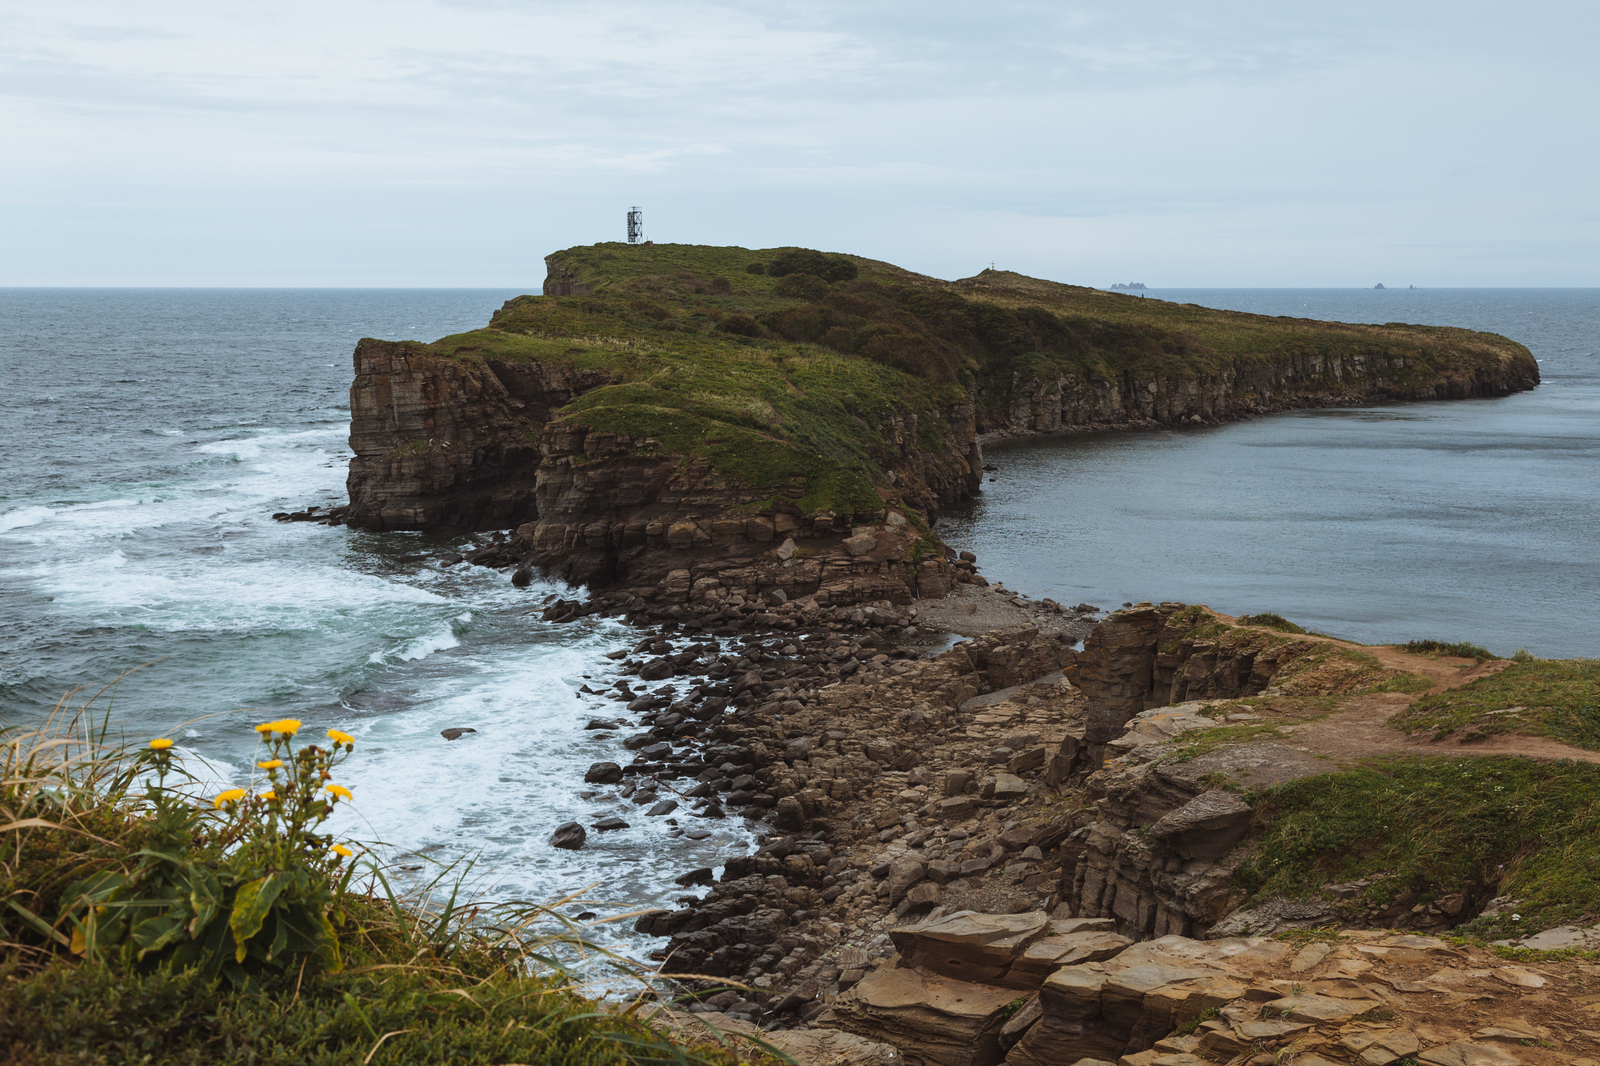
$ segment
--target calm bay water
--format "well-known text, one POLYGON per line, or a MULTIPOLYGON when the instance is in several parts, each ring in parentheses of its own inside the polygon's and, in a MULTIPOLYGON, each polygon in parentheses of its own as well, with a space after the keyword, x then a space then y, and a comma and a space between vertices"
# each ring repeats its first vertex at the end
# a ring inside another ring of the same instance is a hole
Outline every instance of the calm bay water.
POLYGON ((1154 290, 1149 297, 1264 314, 1359 322, 1447 324, 1500 333, 1526 344, 1540 361, 1543 384, 1531 392, 1501 399, 1292 412, 1224 426, 1036 441, 992 447, 985 454, 997 467, 978 502, 938 528, 948 542, 977 550, 986 575, 1033 595, 1111 607, 1140 600, 1201 602, 1228 613, 1274 611, 1313 629, 1371 643, 1423 638, 1472 641, 1505 655, 1522 646, 1546 658, 1600 655, 1600 290, 1154 290))
POLYGON ((604 652, 627 646, 638 634, 611 621, 543 624, 534 609, 555 586, 516 590, 502 573, 468 566, 442 568, 432 559, 465 540, 276 523, 271 512, 344 500, 351 352, 360 336, 428 339, 481 326, 515 290, 0 290, 0 654, 0 724, 35 725, 71 685, 92 691, 143 663, 115 689, 111 722, 131 740, 170 734, 215 786, 248 781, 258 720, 298 716, 317 734, 334 725, 360 741, 342 776, 357 795, 336 826, 356 839, 388 842, 380 854, 479 855, 483 891, 540 902, 599 881, 595 896, 631 906, 668 903, 683 892, 670 878, 748 848, 745 826, 686 818, 680 828, 712 834, 696 842, 580 777, 593 760, 629 761, 618 736, 583 729, 590 716, 621 710, 617 702, 575 697, 584 683, 606 684, 604 652), (622 815, 634 828, 596 835, 581 853, 553 850, 546 841, 557 823, 622 815), (479 730, 452 744, 438 734, 451 725, 479 730))

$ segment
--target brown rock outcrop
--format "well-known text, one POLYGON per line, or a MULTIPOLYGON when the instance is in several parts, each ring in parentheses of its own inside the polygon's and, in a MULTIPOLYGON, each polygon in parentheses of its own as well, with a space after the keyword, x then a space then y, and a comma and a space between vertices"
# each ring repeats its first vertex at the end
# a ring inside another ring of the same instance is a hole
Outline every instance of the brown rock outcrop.
POLYGON ((419 345, 367 339, 358 344, 354 354, 355 379, 350 390, 352 458, 347 483, 351 504, 346 521, 353 527, 375 529, 483 529, 508 527, 536 515, 536 477, 543 458, 534 440, 554 410, 610 378, 602 371, 571 371, 542 364, 448 359, 419 345))
POLYGON ((1004 1058, 998 1037, 1007 1017, 1005 1008, 1016 997, 1013 990, 956 980, 916 969, 884 969, 873 972, 840 997, 822 1018, 825 1025, 893 1044, 914 1061, 942 1066, 993 1066, 1004 1058))
POLYGON ((1105 379, 1014 377, 1006 401, 984 408, 983 432, 990 437, 1061 433, 1138 426, 1231 421, 1275 411, 1325 406, 1493 397, 1533 388, 1540 382, 1537 365, 1530 357, 1505 355, 1491 363, 1474 363, 1419 382, 1407 357, 1373 350, 1327 355, 1309 353, 1289 355, 1270 363, 1234 361, 1217 370, 1181 376, 1155 373, 1148 376, 1105 379))

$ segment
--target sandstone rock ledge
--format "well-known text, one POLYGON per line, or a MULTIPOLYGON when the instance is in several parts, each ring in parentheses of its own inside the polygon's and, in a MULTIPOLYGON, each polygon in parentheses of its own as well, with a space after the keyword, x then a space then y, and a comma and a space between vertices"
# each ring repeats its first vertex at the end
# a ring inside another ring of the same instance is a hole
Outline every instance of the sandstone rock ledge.
POLYGON ((1568 1049, 1596 1038, 1548 1017, 1553 999, 1596 986, 1595 967, 1585 963, 1514 965, 1479 948, 1457 947, 1437 938, 1358 929, 1311 939, 1232 938, 1203 942, 1173 935, 1139 943, 1097 941, 1100 957, 1046 970, 1028 968, 1025 960, 1056 939, 1079 945, 1104 934, 1039 914, 1002 916, 963 912, 895 932, 902 951, 838 999, 815 1023, 894 1045, 910 1062, 941 1066, 1099 1066, 1201 1066, 1206 1063, 1385 1066, 1407 1060, 1431 1066, 1511 1066, 1515 1064, 1595 1064, 1568 1049), (976 969, 1011 977, 1004 983, 972 981, 976 969))

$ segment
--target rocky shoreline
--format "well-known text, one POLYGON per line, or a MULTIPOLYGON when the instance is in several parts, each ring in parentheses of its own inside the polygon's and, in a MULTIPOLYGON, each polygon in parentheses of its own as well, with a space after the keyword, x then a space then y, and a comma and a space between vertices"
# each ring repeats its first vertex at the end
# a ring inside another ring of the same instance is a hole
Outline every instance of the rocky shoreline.
MULTIPOLYGON (((538 610, 551 623, 607 614, 639 629, 639 639, 581 690, 596 729, 622 736, 633 761, 594 763, 583 776, 591 799, 627 800, 696 840, 709 834, 705 821, 744 816, 757 826, 757 851, 679 874, 679 907, 641 915, 634 928, 663 942, 652 956, 680 987, 670 1025, 763 1036, 807 1062, 982 1066, 1085 1061, 1147 1066, 1186 1066, 1345 1038, 1350 1017, 1393 1009, 1399 992, 1446 987, 1418 967, 1535 990, 1553 971, 1501 970, 1427 935, 1516 906, 1480 885, 1353 910, 1336 904, 1365 886, 1325 885, 1327 901, 1246 903, 1233 881, 1255 824, 1251 797, 1277 784, 1338 769, 1315 754, 1267 735, 1174 756, 1186 736, 1262 721, 1239 697, 1315 698, 1408 675, 1373 667, 1364 651, 1179 604, 1130 604, 1112 614, 1030 598, 985 580, 970 552, 944 559, 953 583, 942 598, 855 601, 740 587, 610 588, 583 599, 549 596, 538 610), (1365 961, 1388 955, 1394 982, 1352 984, 1365 961), (1162 975, 1128 1004, 1122 976, 1153 965, 1162 975), (1298 1015, 1267 1034, 1263 1003, 1298 1015), (1342 927, 1304 944, 1271 935, 1342 927)), ((1418 1023, 1303 1063, 1396 1062, 1416 1047, 1422 1064, 1556 1062, 1548 1057, 1478 1058, 1471 1032, 1418 1023)), ((526 584, 525 541, 510 531, 441 562, 495 567, 526 584)), ((604 821, 560 826, 550 845, 580 849, 604 821)), ((1547 1034, 1552 1030, 1512 1019, 1483 1031, 1547 1034)))

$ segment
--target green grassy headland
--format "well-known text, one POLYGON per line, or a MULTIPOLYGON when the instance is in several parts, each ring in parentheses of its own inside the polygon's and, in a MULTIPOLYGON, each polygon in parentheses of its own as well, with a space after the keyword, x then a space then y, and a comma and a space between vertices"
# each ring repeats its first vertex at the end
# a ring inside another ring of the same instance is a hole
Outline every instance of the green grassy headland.
POLYGON ((495 315, 489 327, 410 347, 461 360, 529 360, 610 373, 614 383, 588 392, 557 413, 559 418, 601 431, 652 439, 661 452, 706 457, 717 471, 747 486, 770 486, 808 511, 878 509, 891 461, 906 444, 935 455, 950 448, 949 410, 976 400, 980 427, 1026 386, 1063 377, 1086 385, 1188 379, 1255 364, 1361 355, 1395 391, 1443 379, 1471 379, 1476 371, 1530 355, 1503 337, 1459 329, 1400 325, 1362 326, 1250 315, 1141 299, 990 270, 950 283, 865 258, 806 250, 609 243, 569 249, 549 257, 556 275, 585 295, 519 298, 495 315))

